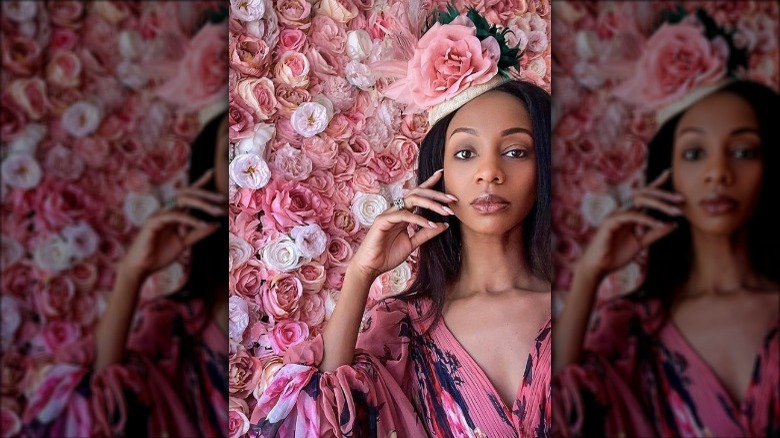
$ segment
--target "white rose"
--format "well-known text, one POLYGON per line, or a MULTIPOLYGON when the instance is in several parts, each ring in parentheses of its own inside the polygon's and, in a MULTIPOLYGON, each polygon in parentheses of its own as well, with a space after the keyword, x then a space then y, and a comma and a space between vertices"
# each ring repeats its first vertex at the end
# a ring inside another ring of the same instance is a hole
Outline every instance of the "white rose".
POLYGON ((35 17, 37 10, 37 1, 29 1, 3 1, 2 7, 3 15, 13 21, 20 23, 28 21, 35 17))
POLYGON ((80 101, 73 104, 65 110, 62 116, 62 124, 65 130, 75 137, 84 137, 95 131, 99 125, 102 119, 101 111, 99 107, 87 101, 80 101))
POLYGON ((84 171, 85 165, 82 159, 77 155, 72 153, 71 150, 64 147, 59 144, 50 150, 46 158, 46 167, 51 170, 53 175, 66 180, 77 180, 84 171))
POLYGON ((243 298, 234 295, 229 298, 229 337, 231 341, 238 342, 242 341, 243 334, 249 323, 248 307, 243 298))
POLYGON ((373 223, 376 217, 388 208, 388 202, 383 196, 376 194, 368 194, 360 192, 357 192, 354 196, 352 204, 352 212, 361 224, 366 227, 370 227, 373 223))
POLYGON ((20 259, 21 259, 24 254, 24 247, 15 239, 3 233, 0 237, 0 270, 4 270, 12 265, 20 259))
POLYGON ((232 14, 231 16, 243 21, 248 22, 259 20, 264 17, 265 9, 265 5, 264 0, 231 0, 231 10, 232 14))
POLYGON ((128 219, 134 226, 139 227, 156 211, 161 207, 160 203, 158 199, 152 195, 136 193, 131 192, 126 196, 123 207, 123 211, 128 219))
POLYGON ((347 32, 347 54, 351 60, 354 60, 362 62, 370 55, 373 44, 370 35, 364 30, 360 29, 347 32))
POLYGON ((235 146, 235 155, 249 153, 253 153, 262 157, 264 155, 266 145, 275 134, 275 126, 270 124, 258 123, 253 126, 254 134, 251 136, 238 141, 235 146))
POLYGON ((594 59, 597 53, 598 37, 593 31, 581 31, 576 33, 575 45, 577 54, 580 59, 588 61, 594 59))
POLYGON ((533 72, 536 76, 541 78, 544 77, 547 71, 547 67, 545 59, 542 57, 538 57, 532 61, 528 64, 527 69, 533 72))
POLYGON ((291 234, 300 252, 304 257, 313 258, 319 257, 325 251, 328 240, 327 234, 316 224, 312 224, 304 226, 297 226, 292 229, 291 234))
POLYGON ((278 150, 274 158, 274 165, 284 176, 287 180, 302 181, 309 177, 313 168, 313 164, 310 158, 300 150, 287 144, 278 150))
POLYGON ((265 245, 262 251, 262 261, 271 268, 283 272, 291 272, 310 260, 302 255, 299 251, 294 241, 289 236, 283 236, 265 245))
POLYGON ((324 131, 327 127, 330 121, 327 108, 323 105, 317 102, 305 102, 300 104, 293 114, 291 120, 291 125, 296 132, 304 137, 309 138, 324 131))
POLYGON ((71 247, 67 241, 62 237, 58 235, 51 235, 41 243, 34 249, 33 258, 36 264, 48 272, 59 272, 67 269, 71 267, 72 256, 71 247))
POLYGON ((40 166, 32 155, 24 153, 13 153, 4 159, 1 166, 2 172, 2 180, 9 186, 27 190, 35 187, 39 184, 42 177, 42 171, 40 166))
POLYGON ((267 164, 260 156, 253 154, 243 154, 235 157, 231 162, 229 166, 229 173, 231 181, 241 187, 251 189, 259 189, 265 186, 270 180, 271 175, 270 170, 267 164))
POLYGON ((139 90, 147 85, 148 79, 144 69, 139 64, 126 60, 119 63, 116 68, 116 75, 120 82, 127 87, 134 90, 139 90))
POLYGON ((80 259, 84 259, 94 254, 98 247, 100 241, 100 237, 88 223, 82 222, 75 225, 69 226, 63 229, 61 233, 70 246, 71 251, 74 256, 80 259))
POLYGON ((136 60, 141 55, 141 51, 143 47, 143 42, 139 33, 133 30, 124 30, 119 33, 118 41, 119 45, 119 51, 122 58, 126 60, 136 60))
POLYGON ((40 141, 45 137, 48 131, 47 126, 35 123, 30 123, 24 127, 22 132, 18 134, 10 141, 8 150, 12 153, 21 153, 34 154, 40 141))
POLYGON ((398 266, 391 271, 389 281, 391 287, 394 293, 399 293, 404 291, 408 282, 411 278, 412 274, 412 271, 410 266, 407 262, 403 262, 398 266))
POLYGON ((229 271, 232 271, 247 262, 253 255, 255 251, 251 244, 231 232, 229 235, 229 271))
POLYGON ((366 65, 352 59, 345 67, 345 76, 349 83, 365 91, 366 91, 375 84, 376 80, 371 72, 370 68, 366 65))
POLYGON ((19 305, 18 301, 15 297, 8 295, 0 295, 0 315, 3 315, 0 319, 0 341, 2 344, 3 351, 7 351, 7 349, 13 342, 17 330, 21 323, 21 316, 19 312, 19 305))
POLYGON ((586 192, 583 197, 581 205, 581 211, 583 216, 590 225, 595 226, 600 225, 606 216, 615 209, 617 208, 617 202, 612 196, 605 194, 597 194, 589 192, 586 192))

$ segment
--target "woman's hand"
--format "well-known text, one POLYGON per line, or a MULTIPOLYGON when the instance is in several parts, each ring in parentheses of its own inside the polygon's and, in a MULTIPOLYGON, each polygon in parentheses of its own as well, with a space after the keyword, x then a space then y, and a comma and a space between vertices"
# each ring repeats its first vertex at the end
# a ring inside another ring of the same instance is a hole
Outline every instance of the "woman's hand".
POLYGON ((684 199, 680 194, 658 189, 671 177, 668 169, 648 186, 634 192, 632 206, 615 211, 604 220, 580 260, 578 268, 600 277, 604 276, 630 262, 643 249, 672 232, 676 228, 676 223, 659 221, 646 213, 647 208, 658 210, 670 216, 679 216, 683 214, 678 206, 684 199))
POLYGON ((413 212, 416 207, 426 208, 444 216, 455 214, 446 204, 458 200, 453 196, 430 189, 441 179, 442 170, 436 172, 426 181, 410 191, 404 198, 404 208, 399 210, 394 205, 376 218, 363 241, 350 262, 350 267, 373 280, 383 273, 398 266, 419 246, 448 229, 448 223, 435 223, 413 212), (418 225, 420 229, 409 236, 408 224, 418 225))
POLYGON ((130 274, 143 278, 167 266, 178 258, 184 250, 211 234, 219 227, 218 223, 203 222, 186 212, 193 209, 204 211, 213 216, 226 215, 225 197, 218 193, 208 191, 201 189, 213 176, 213 171, 208 171, 191 186, 183 189, 177 193, 174 209, 163 209, 149 217, 132 243, 121 263, 121 269, 130 274))

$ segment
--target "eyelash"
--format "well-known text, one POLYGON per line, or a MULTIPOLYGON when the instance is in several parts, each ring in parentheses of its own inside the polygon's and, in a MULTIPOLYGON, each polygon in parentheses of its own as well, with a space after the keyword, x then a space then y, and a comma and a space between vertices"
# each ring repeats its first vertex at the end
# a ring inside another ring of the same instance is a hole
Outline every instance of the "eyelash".
MULTIPOLYGON (((470 150, 466 149, 461 149, 454 154, 455 158, 461 160, 467 160, 473 157, 474 152, 470 150), (473 155, 467 158, 460 155, 465 152, 473 155)), ((519 156, 510 157, 510 158, 517 159, 525 158, 528 154, 526 150, 520 149, 513 149, 508 151, 503 155, 506 155, 515 152, 520 152, 519 156)))
MULTIPOLYGON (((756 148, 746 147, 739 147, 732 150, 731 154, 734 158, 741 159, 754 159, 759 156, 759 152, 756 148)), ((682 152, 682 158, 687 161, 694 161, 700 158, 703 153, 703 148, 699 147, 694 147, 687 149, 682 152), (690 155, 696 153, 695 157, 690 155)))

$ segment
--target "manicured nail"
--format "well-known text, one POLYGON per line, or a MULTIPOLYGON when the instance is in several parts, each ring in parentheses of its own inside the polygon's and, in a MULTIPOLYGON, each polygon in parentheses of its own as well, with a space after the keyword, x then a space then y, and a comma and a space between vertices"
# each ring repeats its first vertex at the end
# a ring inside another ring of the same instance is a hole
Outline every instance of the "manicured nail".
POLYGON ((429 221, 428 223, 430 227, 435 229, 436 228, 436 224, 432 221, 429 221))
POLYGON ((455 196, 451 194, 446 194, 445 196, 453 201, 458 201, 458 198, 455 196))
POLYGON ((438 173, 443 172, 443 169, 444 168, 440 169, 433 173, 438 173))
POLYGON ((444 206, 443 207, 443 208, 445 211, 451 215, 453 215, 455 214, 453 210, 448 207, 444 206))
POLYGON ((445 221, 444 226, 445 228, 449 228, 450 224, 446 222, 445 221))

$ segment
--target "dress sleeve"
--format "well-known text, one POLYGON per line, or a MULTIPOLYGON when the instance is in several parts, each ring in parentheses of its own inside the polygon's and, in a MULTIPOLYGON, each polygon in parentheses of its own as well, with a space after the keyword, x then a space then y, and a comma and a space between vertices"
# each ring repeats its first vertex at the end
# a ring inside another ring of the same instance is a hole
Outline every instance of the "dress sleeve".
MULTIPOLYGON (((176 387, 177 376, 184 374, 191 378, 192 372, 186 364, 208 362, 207 357, 192 358, 189 354, 203 349, 190 349, 188 327, 184 324, 177 304, 164 301, 145 305, 141 310, 130 332, 124 360, 97 372, 93 368, 95 356, 95 338, 91 334, 79 342, 55 353, 54 360, 39 368, 40 382, 33 391, 23 415, 24 428, 28 434, 35 436, 105 436, 147 434, 153 431, 198 433, 195 423, 185 415, 183 388, 176 387)), ((190 392, 200 390, 189 388, 190 392)))
POLYGON ((637 356, 642 350, 640 346, 643 328, 642 321, 637 311, 637 303, 621 298, 606 301, 597 306, 594 318, 586 335, 581 363, 567 365, 553 376, 552 382, 553 418, 553 436, 642 436, 655 434, 644 415, 644 410, 636 396, 636 388, 640 387, 639 362, 643 359, 637 356))
POLYGON ((317 368, 323 357, 323 339, 318 336, 285 352, 285 363, 260 398, 251 416, 250 437, 298 436, 361 436, 360 432, 383 437, 395 432, 397 436, 427 436, 409 398, 412 372, 409 346, 412 328, 406 303, 399 300, 388 300, 379 303, 369 314, 359 336, 352 365, 342 366, 331 372, 319 372, 317 368))

